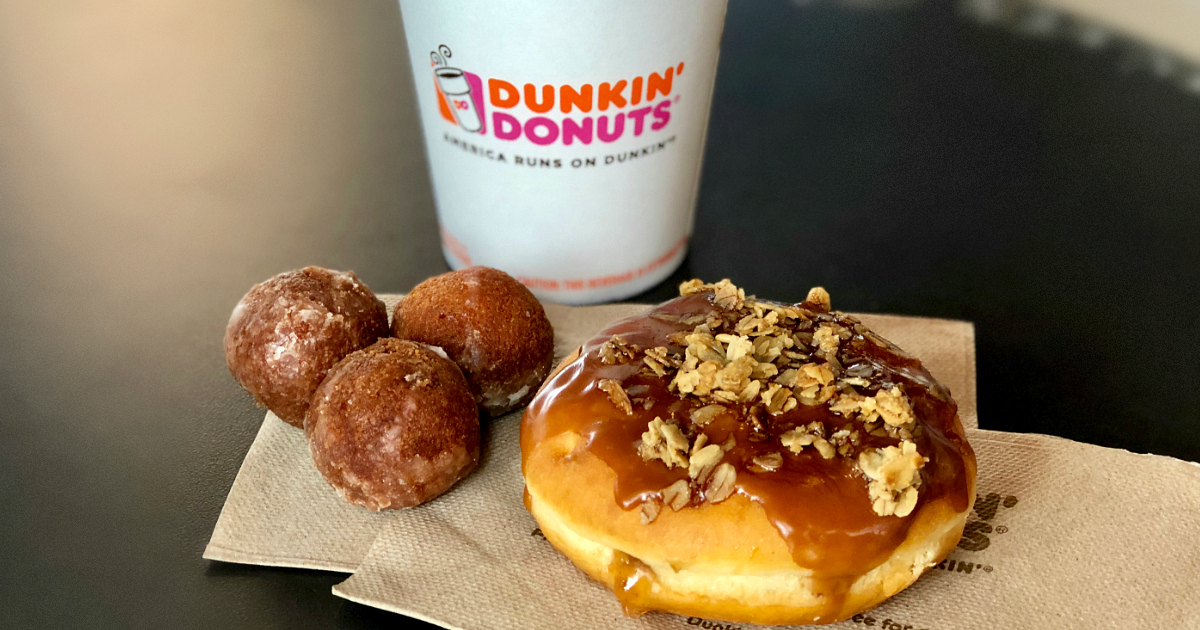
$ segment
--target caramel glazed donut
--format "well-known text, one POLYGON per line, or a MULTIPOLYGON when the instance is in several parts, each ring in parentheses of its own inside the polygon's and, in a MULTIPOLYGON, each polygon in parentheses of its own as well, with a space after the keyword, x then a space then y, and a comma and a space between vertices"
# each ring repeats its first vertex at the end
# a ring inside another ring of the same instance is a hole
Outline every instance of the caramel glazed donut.
POLYGON ((757 301, 726 281, 710 285, 693 280, 681 285, 681 296, 639 316, 613 324, 565 360, 538 393, 521 421, 521 442, 526 504, 548 540, 587 574, 611 588, 631 616, 654 610, 741 623, 770 624, 833 623, 873 607, 907 586, 952 551, 960 537, 975 496, 976 461, 950 395, 917 361, 849 315, 829 311, 829 294, 817 287, 798 305, 757 301))

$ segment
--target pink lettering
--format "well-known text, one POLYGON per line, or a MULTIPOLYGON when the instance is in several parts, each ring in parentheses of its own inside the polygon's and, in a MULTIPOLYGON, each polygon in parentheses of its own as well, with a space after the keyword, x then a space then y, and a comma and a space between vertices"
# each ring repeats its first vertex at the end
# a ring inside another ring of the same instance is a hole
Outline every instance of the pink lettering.
POLYGON ((539 145, 548 145, 554 142, 559 136, 559 130, 558 126, 552 119, 540 116, 531 118, 525 123, 524 128, 526 137, 532 142, 539 145), (546 130, 543 135, 538 135, 538 128, 546 130))
POLYGON ((613 130, 611 135, 608 130, 608 125, 609 117, 605 115, 600 116, 597 129, 597 134, 600 140, 604 142, 612 142, 620 138, 623 132, 625 117, 625 113, 617 113, 613 120, 613 130))
POLYGON ((493 127, 495 138, 503 140, 515 140, 521 137, 521 126, 519 121, 512 115, 502 112, 493 112, 493 127))
POLYGON ((644 119, 653 109, 648 106, 627 112, 628 117, 633 120, 633 128, 635 137, 641 135, 643 131, 644 119))
POLYGON ((669 107, 671 103, 671 100, 665 100, 655 105, 653 115, 656 120, 651 125, 651 130, 658 131, 667 125, 670 119, 669 107))
POLYGON ((593 138, 593 117, 584 117, 581 124, 577 123, 572 118, 564 118, 562 121, 562 137, 564 145, 571 145, 577 138, 582 144, 587 145, 591 143, 593 138))

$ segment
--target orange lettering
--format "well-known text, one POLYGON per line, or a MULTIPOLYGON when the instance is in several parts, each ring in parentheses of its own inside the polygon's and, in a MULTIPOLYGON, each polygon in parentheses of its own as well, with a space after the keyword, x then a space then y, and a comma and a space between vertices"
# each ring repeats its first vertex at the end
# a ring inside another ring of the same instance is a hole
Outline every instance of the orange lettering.
POLYGON ((593 88, 592 84, 584 84, 579 91, 569 85, 562 85, 560 88, 560 108, 563 113, 570 113, 573 106, 578 108, 582 112, 590 112, 592 108, 593 88))
POLYGON ((666 70, 665 77, 661 76, 656 73, 651 73, 648 78, 647 87, 647 100, 651 100, 655 98, 656 92, 660 93, 664 96, 668 95, 671 91, 675 68, 671 67, 666 70))
POLYGON ((635 105, 640 104, 642 97, 643 77, 637 77, 633 79, 631 89, 630 104, 635 105))
POLYGON ((519 100, 519 93, 513 84, 503 80, 493 78, 488 80, 489 94, 491 103, 494 107, 503 108, 511 108, 518 104, 519 100))
POLYGON ((538 113, 545 113, 550 111, 554 105, 554 89, 552 85, 544 85, 542 91, 542 102, 537 101, 536 87, 532 84, 524 84, 524 94, 526 106, 531 110, 538 113))
POLYGON ((533 277, 519 276, 517 280, 528 287, 551 290, 559 290, 559 283, 556 279, 535 278, 533 277))
POLYGON ((598 105, 599 111, 606 111, 610 105, 620 108, 626 106, 626 99, 622 93, 628 84, 624 79, 616 83, 611 85, 607 82, 600 84, 599 90, 598 105))

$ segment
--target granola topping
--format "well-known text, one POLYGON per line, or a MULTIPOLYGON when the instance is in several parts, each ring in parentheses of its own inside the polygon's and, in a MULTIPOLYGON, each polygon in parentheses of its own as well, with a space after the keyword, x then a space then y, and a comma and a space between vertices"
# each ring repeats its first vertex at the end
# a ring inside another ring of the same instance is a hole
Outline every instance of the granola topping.
MULTIPOLYGON (((906 516, 915 507, 919 483, 907 483, 901 487, 885 486, 864 466, 897 448, 912 449, 912 457, 897 461, 911 462, 921 458, 912 439, 917 417, 901 385, 879 380, 876 369, 854 348, 857 333, 860 347, 865 329, 857 319, 830 312, 830 294, 818 286, 810 291, 804 303, 792 306, 756 300, 725 279, 709 285, 694 279, 680 286, 682 296, 711 293, 715 311, 704 317, 676 318, 685 328, 670 336, 673 346, 654 346, 643 351, 615 335, 601 346, 600 360, 608 365, 641 361, 641 374, 668 380, 668 390, 680 399, 699 402, 683 419, 692 434, 722 415, 741 415, 749 429, 748 440, 758 443, 770 442, 795 455, 845 460, 867 484, 874 511, 881 516, 906 516), (789 427, 772 437, 771 425, 800 406, 827 409, 845 422, 835 430, 818 421, 789 427), (864 446, 867 439, 903 440, 903 446, 864 446)), ((645 460, 659 460, 668 467, 683 466, 683 453, 692 452, 687 462, 689 502, 721 463, 724 452, 716 443, 698 446, 677 427, 654 418, 637 447, 645 460)), ((781 470, 787 464, 779 452, 753 456, 747 466, 762 474, 781 470)), ((633 414, 629 396, 614 380, 601 380, 600 386, 618 408, 633 414)), ((717 492, 704 492, 708 498, 729 496, 722 485, 717 492)), ((919 465, 907 477, 919 479, 919 465)), ((736 482, 735 467, 727 475, 736 482)), ((670 495, 680 502, 678 489, 670 495)))
POLYGON ((628 394, 622 387, 620 383, 610 379, 601 379, 598 384, 598 387, 607 393, 610 400, 615 406, 623 411, 628 415, 632 415, 634 413, 631 400, 628 394))
POLYGON ((689 450, 689 442, 677 426, 664 422, 657 417, 649 423, 646 431, 642 435, 641 442, 638 448, 639 453, 644 461, 661 460, 668 468, 675 467, 688 467, 689 463, 687 455, 689 450))
POLYGON ((607 365, 615 365, 627 363, 635 359, 640 349, 635 345, 629 344, 621 336, 614 335, 602 345, 599 351, 601 362, 607 365))
POLYGON ((716 467, 711 476, 705 490, 706 500, 711 503, 718 503, 731 496, 735 489, 736 474, 736 470, 730 463, 721 463, 716 467))
POLYGON ((697 280, 682 284, 680 297, 643 315, 611 325, 602 336, 584 346, 580 358, 548 381, 546 387, 564 395, 530 407, 526 418, 532 443, 563 431, 574 431, 584 439, 575 450, 587 450, 612 468, 618 505, 636 511, 647 525, 697 507, 736 499, 759 504, 788 544, 798 564, 836 575, 859 574, 905 539, 909 518, 927 501, 947 499, 961 512, 969 503, 965 467, 970 448, 962 440, 953 400, 917 361, 865 327, 858 319, 832 310, 828 292, 816 287, 801 304, 779 304, 757 299, 726 280, 708 285, 697 280))
POLYGON ((893 446, 868 450, 861 453, 858 459, 859 467, 870 481, 869 490, 875 512, 881 515, 893 515, 903 517, 911 513, 916 504, 920 479, 917 473, 925 464, 925 459, 918 453, 915 443, 905 440, 899 447, 893 446))

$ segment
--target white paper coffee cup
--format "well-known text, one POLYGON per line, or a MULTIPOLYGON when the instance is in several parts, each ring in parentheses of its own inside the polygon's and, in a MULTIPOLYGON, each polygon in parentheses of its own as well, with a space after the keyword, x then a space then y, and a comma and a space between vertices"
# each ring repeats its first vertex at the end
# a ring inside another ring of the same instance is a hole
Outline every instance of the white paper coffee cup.
POLYGON ((400 0, 424 131, 445 256, 452 269, 481 264, 502 269, 524 282, 541 299, 574 304, 615 300, 641 292, 670 275, 685 256, 691 227, 726 0, 578 0, 533 2, 528 0, 400 0))

